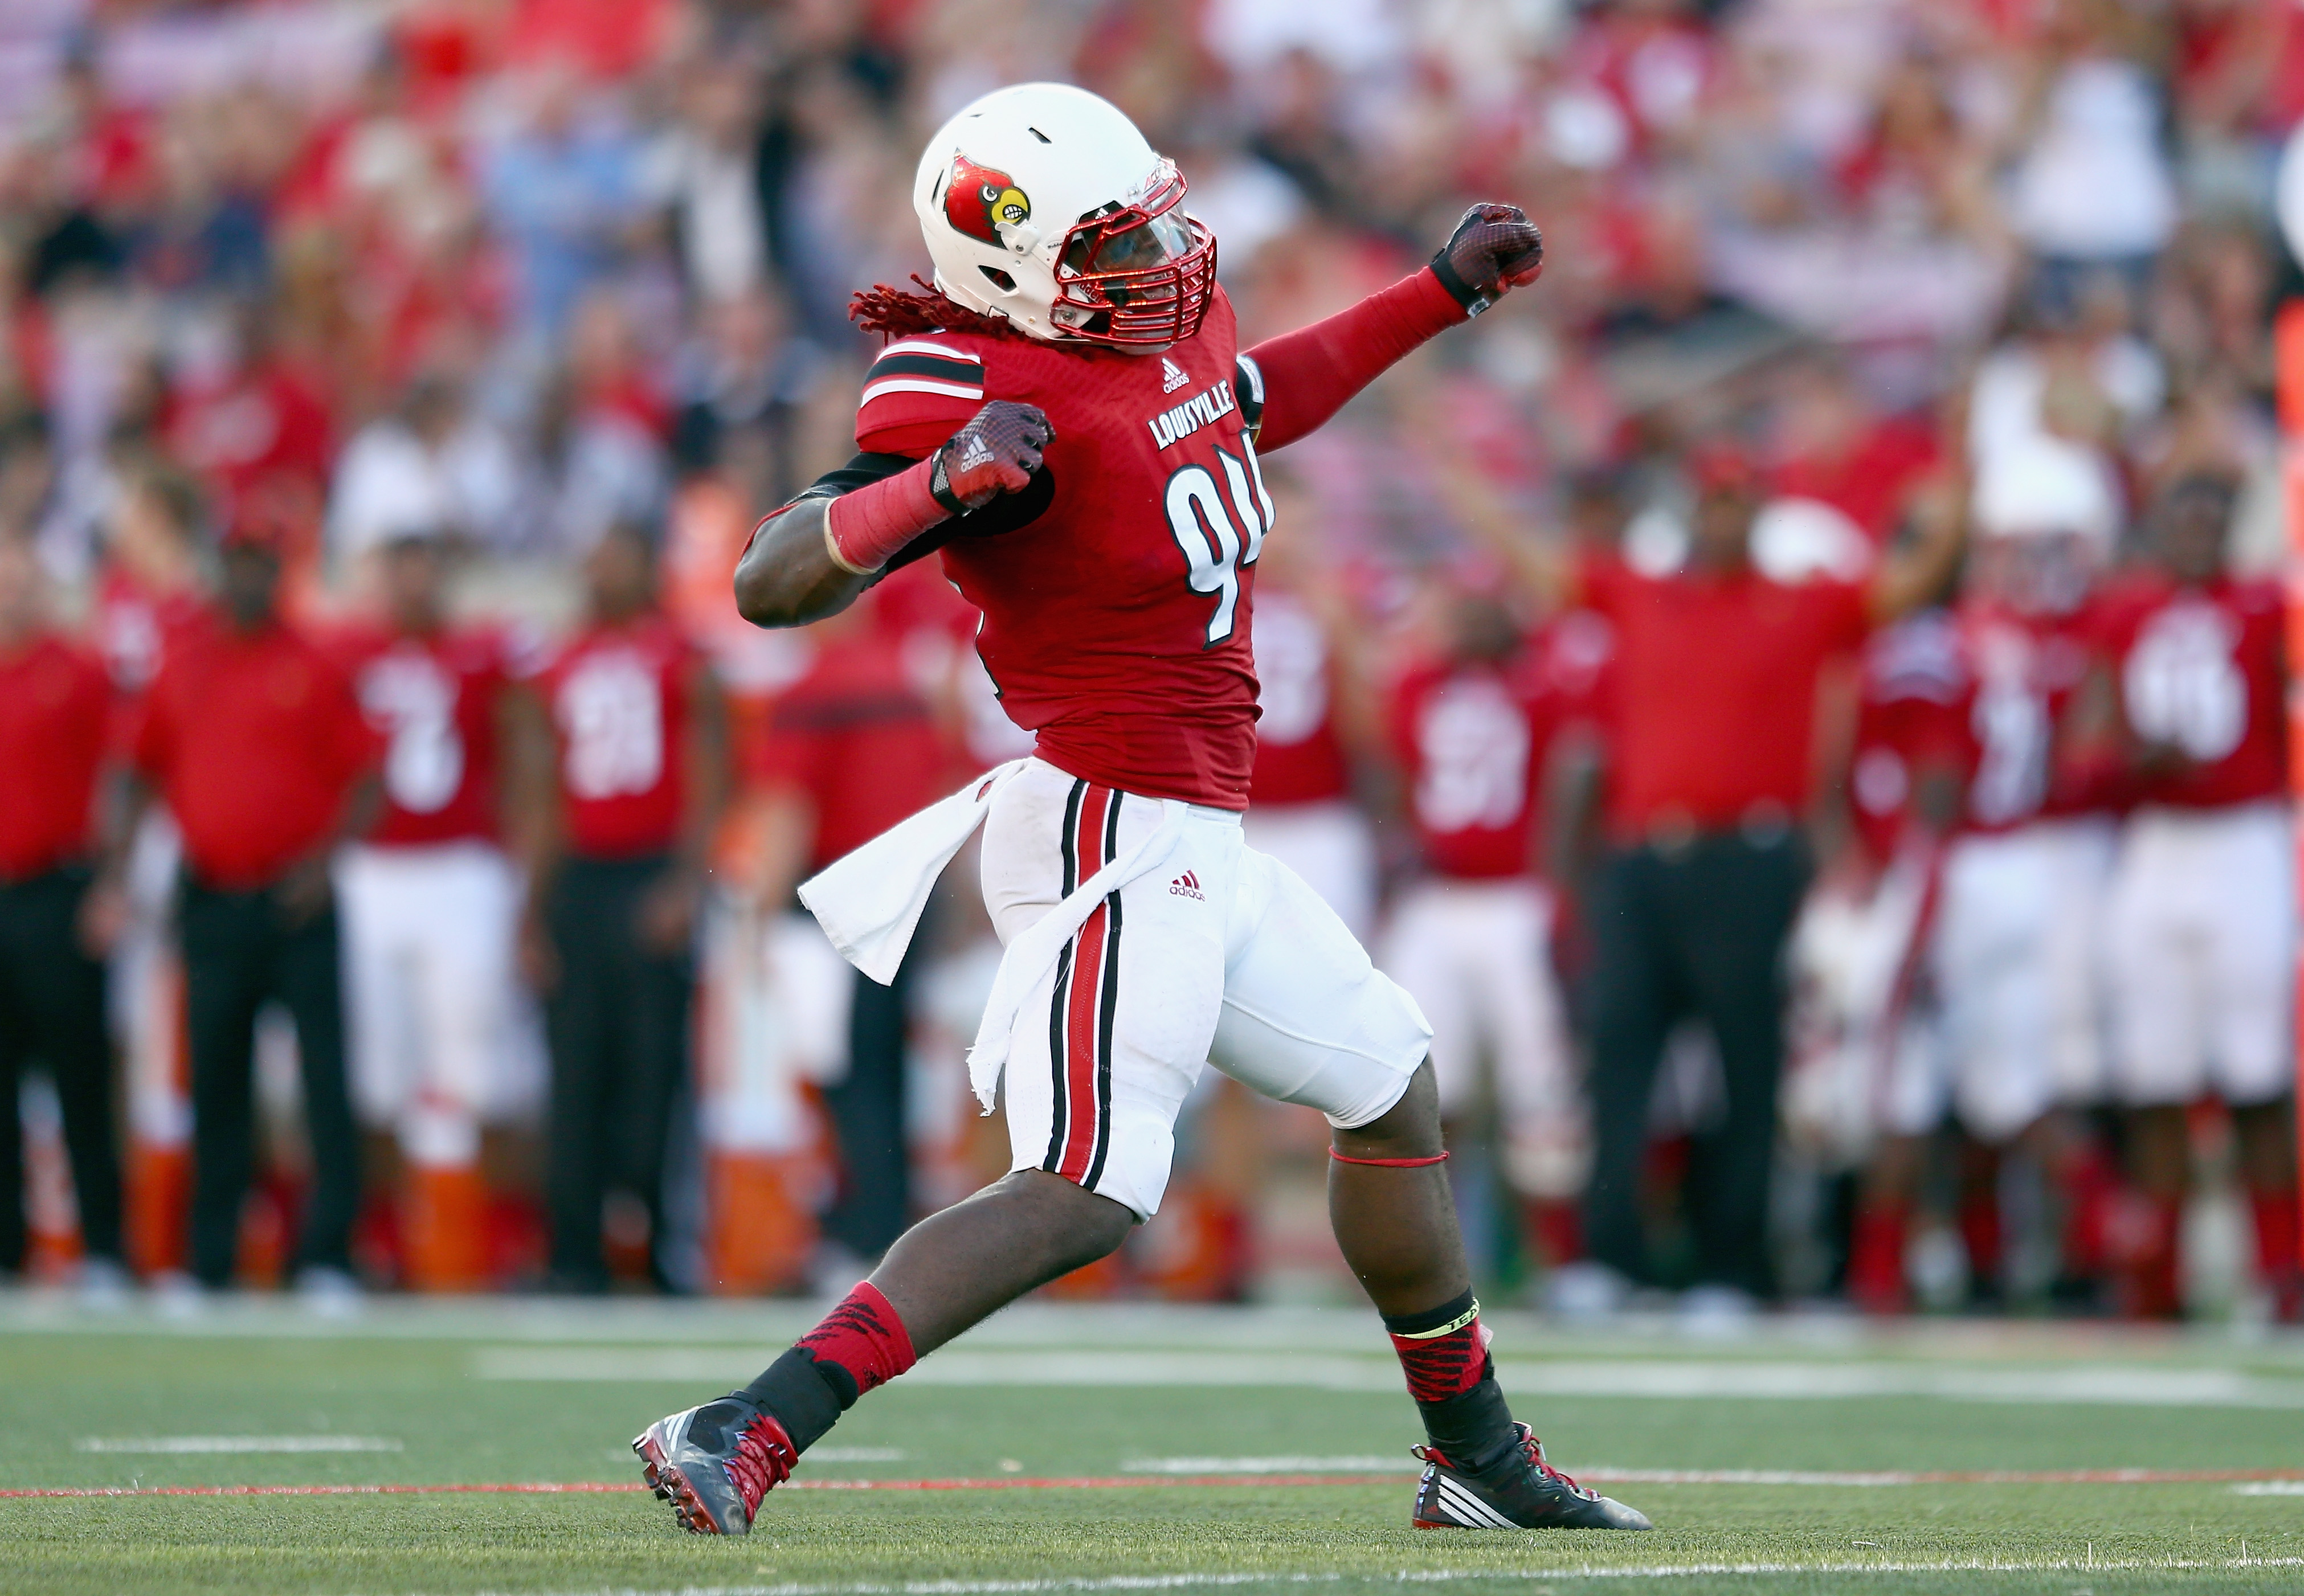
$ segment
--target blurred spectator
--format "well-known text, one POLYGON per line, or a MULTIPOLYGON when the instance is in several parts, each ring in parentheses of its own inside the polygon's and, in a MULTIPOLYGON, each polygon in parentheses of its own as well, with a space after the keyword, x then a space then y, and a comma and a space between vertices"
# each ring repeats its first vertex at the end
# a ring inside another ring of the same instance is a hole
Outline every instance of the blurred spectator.
POLYGON ((538 69, 524 84, 525 123, 485 155, 481 182, 489 213, 512 250, 517 268, 519 319, 525 333, 542 342, 561 334, 584 293, 619 266, 638 221, 641 174, 639 152, 620 108, 586 89, 572 68, 556 62, 538 69))
MULTIPOLYGON (((943 738, 874 604, 865 602, 809 629, 817 652, 809 668, 778 697, 762 739, 757 772, 764 860, 756 900, 762 914, 784 913, 799 882, 944 794, 953 781, 952 761, 943 738)), ((888 986, 860 978, 852 982, 844 1069, 822 1086, 841 1163, 837 1195, 822 1220, 824 1237, 864 1265, 877 1258, 912 1220, 906 1113, 909 1019, 913 990, 932 938, 915 937, 912 950, 888 986)))
POLYGON ((446 536, 480 544, 497 539, 514 506, 520 465, 498 431, 467 415, 454 380, 443 373, 421 375, 410 384, 395 410, 377 418, 353 436, 338 460, 327 511, 329 551, 336 561, 355 561, 398 537, 446 536))
POLYGON ((258 1011, 267 1001, 282 1004, 294 1022, 311 1163, 299 1249, 300 1284, 323 1299, 351 1292, 349 1246, 360 1185, 359 1149, 345 1076, 343 988, 331 866, 337 848, 366 829, 377 800, 377 747, 345 673, 320 646, 279 614, 280 532, 271 524, 241 520, 225 535, 217 618, 170 651, 147 697, 134 739, 131 814, 140 809, 147 782, 166 803, 182 831, 186 870, 177 912, 185 971, 195 1132, 191 1267, 202 1284, 220 1288, 232 1280, 252 1156, 252 1047, 258 1011))
POLYGON ((90 1274, 122 1279, 120 1178, 113 1143, 111 1051, 106 1028, 105 967, 99 959, 113 929, 89 900, 97 785, 105 754, 109 691, 101 661, 59 633, 48 613, 44 577, 28 544, 0 536, 0 1274, 21 1271, 25 1260, 21 1130, 18 1123, 19 1078, 27 1067, 39 1067, 52 1077, 61 1105, 84 1253, 90 1274))
POLYGON ((437 1288, 471 1288, 486 1281, 487 1202, 481 1180, 483 1128, 500 1129, 534 1108, 541 1090, 515 1034, 521 1001, 513 956, 520 889, 501 845, 506 747, 513 731, 511 646, 500 628, 453 625, 446 612, 447 556, 439 530, 411 527, 398 530, 381 548, 382 624, 357 629, 343 643, 361 709, 383 747, 383 808, 376 824, 338 866, 352 1025, 352 1083, 359 1116, 402 1160, 408 1197, 402 1242, 411 1280, 437 1288))
POLYGON ((526 936, 530 969, 545 993, 552 1067, 547 1128, 552 1282, 562 1290, 596 1293, 609 1284, 603 1247, 604 1201, 612 1190, 629 1194, 647 1215, 650 1278, 668 1288, 663 1186, 672 1111, 687 1074, 695 932, 707 856, 728 789, 728 753, 721 692, 710 670, 658 608, 655 546, 644 528, 620 521, 603 533, 585 560, 586 620, 538 678, 552 741, 557 816, 535 816, 526 936))

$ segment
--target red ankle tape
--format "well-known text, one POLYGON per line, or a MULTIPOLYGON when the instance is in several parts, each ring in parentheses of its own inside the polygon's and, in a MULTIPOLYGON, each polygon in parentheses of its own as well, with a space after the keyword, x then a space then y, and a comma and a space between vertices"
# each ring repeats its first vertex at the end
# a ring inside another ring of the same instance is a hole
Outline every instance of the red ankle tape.
POLYGON ((1351 1165, 1385 1168, 1418 1168, 1434 1166, 1446 1161, 1450 1155, 1444 1151, 1438 1154, 1426 1157, 1399 1159, 1361 1158, 1345 1155, 1331 1147, 1329 1151, 1330 1156, 1335 1161, 1351 1165))

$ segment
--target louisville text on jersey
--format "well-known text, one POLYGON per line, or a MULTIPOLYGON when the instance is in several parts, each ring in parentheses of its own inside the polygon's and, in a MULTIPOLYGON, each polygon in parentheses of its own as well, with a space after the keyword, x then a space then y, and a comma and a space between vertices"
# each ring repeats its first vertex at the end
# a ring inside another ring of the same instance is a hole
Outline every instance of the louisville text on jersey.
POLYGON ((1152 418, 1148 423, 1159 450, 1165 450, 1237 409, 1228 379, 1221 379, 1207 389, 1169 410, 1152 418))

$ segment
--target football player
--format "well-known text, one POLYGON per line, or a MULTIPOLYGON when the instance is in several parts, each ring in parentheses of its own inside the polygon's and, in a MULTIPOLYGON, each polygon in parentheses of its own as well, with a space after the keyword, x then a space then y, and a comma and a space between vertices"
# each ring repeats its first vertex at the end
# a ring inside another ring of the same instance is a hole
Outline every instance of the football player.
POLYGON ((2190 1172, 2185 1105, 2211 1090, 2230 1105, 2255 1217, 2259 1267, 2279 1319, 2304 1318, 2304 1273, 2299 1264, 2297 1175, 2291 1130, 2293 978, 2297 931, 2284 723, 2283 603, 2278 580, 2236 578, 2225 571, 2224 546, 2235 495, 2230 480, 2195 473, 2172 486, 2155 515, 2154 563, 2112 599, 2105 642, 2140 788, 2124 832, 2106 910, 2113 1093, 2130 1110, 2130 1155, 2135 1178, 2152 1204, 2152 1232, 2136 1250, 2128 1291, 2131 1307, 2151 1317, 2173 1316, 2178 1308, 2180 1214, 2190 1172))
POLYGON ((1241 352, 1208 231, 1182 208, 1184 181, 1115 107, 1077 89, 1036 83, 999 90, 963 109, 930 140, 912 194, 936 271, 932 292, 861 295, 861 325, 891 336, 864 384, 854 459, 762 524, 736 572, 738 608, 760 625, 795 625, 842 608, 884 571, 932 552, 983 618, 978 647, 1012 720, 1037 733, 1037 754, 970 790, 988 809, 981 862, 986 903, 1007 951, 972 1064, 1005 1062, 1012 1172, 905 1234, 867 1281, 748 1388, 656 1423, 634 1442, 650 1482, 694 1532, 745 1533, 764 1496, 855 1400, 1012 1299, 1109 1253, 1159 1207, 1178 1109, 1207 1061, 1266 1095, 1321 1109, 1334 1127, 1328 1201, 1343 1254, 1385 1319, 1430 1440, 1412 1516, 1425 1525, 1649 1527, 1648 1519, 1554 1471, 1497 1387, 1450 1198, 1425 1020, 1301 880, 1241 840, 1255 745, 1257 681, 1249 638, 1256 561, 1273 519, 1257 455, 1304 436, 1401 356, 1538 274, 1541 237, 1514 207, 1474 206, 1426 268, 1326 321, 1241 352))

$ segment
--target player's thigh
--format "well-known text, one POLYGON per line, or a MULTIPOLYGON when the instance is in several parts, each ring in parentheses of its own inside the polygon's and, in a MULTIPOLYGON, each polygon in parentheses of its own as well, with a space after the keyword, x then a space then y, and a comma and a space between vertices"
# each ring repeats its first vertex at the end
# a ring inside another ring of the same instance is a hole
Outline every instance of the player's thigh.
POLYGON ((515 993, 513 944, 517 904, 515 882, 508 865, 495 849, 476 845, 444 850, 433 867, 443 934, 427 947, 420 984, 428 1079, 433 1091, 482 1115, 497 1118, 517 1094, 509 1061, 509 1026, 515 993))
POLYGON ((2207 869, 2216 911, 2204 916, 2204 973, 2212 1024, 2210 1041, 2215 1086, 2229 1102, 2244 1104, 2272 1100, 2291 1089, 2295 975, 2298 933, 2291 828, 2283 809, 2266 806, 2217 818, 2216 857, 2207 869))
POLYGON ((1377 969, 1336 915, 1293 872, 1254 849, 1241 849, 1232 942, 1210 1061, 1249 1087, 1277 1100, 1317 1108, 1339 1128, 1357 1128, 1379 1118, 1397 1102, 1428 1049, 1432 1029, 1410 993, 1377 969))
POLYGON ((1947 865, 1934 958, 1945 1025, 1944 1034, 1954 1102, 1964 1123, 1985 1141, 2002 1141, 2037 1118, 2055 1098, 2054 1000, 2048 896, 2054 879, 2045 854, 2023 838, 1996 838, 1956 852, 1947 865))
POLYGON ((1548 894, 1533 882, 1516 882, 1489 888, 1477 936, 1468 950, 1482 1025, 1495 1061, 1497 1102, 1507 1119, 1558 1114, 1570 1106, 1575 1086, 1568 1064, 1562 1003, 1551 962, 1549 943, 1550 904, 1548 894))
POLYGON ((1431 1028, 1428 1055, 1433 1062, 1443 1118, 1452 1118, 1471 1107, 1478 1095, 1481 1042, 1479 1017, 1464 950, 1463 916, 1447 882, 1426 880, 1404 888, 1393 905, 1376 950, 1376 967, 1410 996, 1431 1028))
POLYGON ((2191 888, 2185 877, 2193 863, 2148 817, 2139 817, 2126 839, 2105 908, 2104 925, 2112 1043, 2112 1085, 2120 1102, 2137 1105, 2186 1101, 2198 1094, 2205 1077, 2207 1037, 2198 939, 2189 933, 2187 908, 2191 888))
POLYGON ((387 1127, 397 1121, 416 1093, 420 1071, 413 1027, 415 1003, 408 978, 412 956, 421 951, 422 939, 410 935, 410 922, 422 898, 403 878, 402 862, 380 849, 353 849, 340 858, 335 871, 341 933, 347 1018, 346 1034, 352 1097, 357 1115, 367 1126, 387 1127))
MULTIPOLYGON (((1045 1169, 1148 1217, 1156 1212, 1173 1162, 1174 1120, 1207 1058, 1224 986, 1224 911, 1238 844, 1237 823, 1194 821, 1165 866, 1126 885, 1097 906, 1021 1007, 1004 1072, 1012 1169, 1045 1169)), ((1099 864, 1132 846, 1162 818, 1159 804, 1100 790, 1036 766, 1012 782, 994 806, 982 862, 988 905, 1004 941, 1012 942, 1099 864)))

